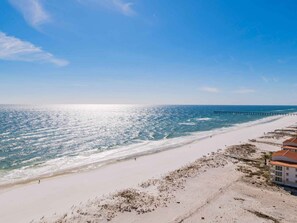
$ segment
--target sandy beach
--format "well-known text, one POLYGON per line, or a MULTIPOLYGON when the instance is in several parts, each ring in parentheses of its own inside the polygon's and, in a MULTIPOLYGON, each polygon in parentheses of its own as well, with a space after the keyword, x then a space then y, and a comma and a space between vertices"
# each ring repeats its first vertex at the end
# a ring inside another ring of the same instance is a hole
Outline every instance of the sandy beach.
POLYGON ((297 123, 297 116, 285 116, 276 118, 274 120, 251 126, 244 126, 214 135, 181 147, 114 163, 91 171, 43 179, 40 184, 36 182, 0 189, 0 216, 1 222, 122 222, 196 222, 200 221, 211 222, 294 222, 297 204, 297 198, 269 183, 265 177, 265 170, 240 159, 247 158, 262 162, 263 154, 278 150, 281 142, 290 136, 288 132, 274 130, 292 127, 297 123), (263 174, 252 174, 254 172, 263 174))

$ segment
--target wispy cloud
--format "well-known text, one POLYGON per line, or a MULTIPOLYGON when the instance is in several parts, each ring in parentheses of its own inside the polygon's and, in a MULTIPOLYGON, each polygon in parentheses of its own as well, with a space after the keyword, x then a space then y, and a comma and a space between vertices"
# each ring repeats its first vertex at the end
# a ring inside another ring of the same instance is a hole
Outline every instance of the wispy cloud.
POLYGON ((127 16, 132 16, 136 14, 136 13, 132 7, 133 5, 133 3, 129 2, 124 2, 121 0, 112 0, 109 2, 112 2, 113 7, 117 10, 123 14, 127 16))
POLYGON ((21 40, 17 38, 11 36, 7 36, 4 32, 0 32, 0 59, 5 60, 25 61, 28 62, 45 62, 54 64, 58 66, 64 66, 68 65, 68 61, 61 59, 59 59, 52 55, 52 54, 45 51, 29 42, 21 40))
POLYGON ((268 83, 266 82, 269 82, 269 79, 267 77, 263 76, 261 78, 264 82, 268 83))
POLYGON ((271 82, 275 82, 275 83, 279 81, 278 78, 274 77, 271 77, 261 76, 261 78, 264 82, 268 83, 271 82))
POLYGON ((253 73, 255 72, 255 70, 253 64, 249 62, 245 62, 244 65, 247 66, 248 70, 253 73))
POLYGON ((277 61, 279 64, 283 64, 287 63, 287 60, 283 59, 277 59, 277 61))
POLYGON ((9 0, 9 1, 17 10, 21 12, 26 21, 32 26, 36 28, 38 28, 40 25, 50 21, 50 16, 49 14, 44 8, 41 0, 9 0))
POLYGON ((237 94, 247 94, 256 92, 256 90, 249 88, 240 88, 234 91, 233 92, 237 94))
POLYGON ((201 86, 200 91, 211 93, 219 93, 220 91, 218 88, 214 87, 202 87, 201 86))
POLYGON ((102 7, 112 10, 116 11, 126 16, 133 16, 137 14, 133 8, 133 4, 134 3, 123 0, 79 0, 77 1, 83 4, 95 4, 102 7))

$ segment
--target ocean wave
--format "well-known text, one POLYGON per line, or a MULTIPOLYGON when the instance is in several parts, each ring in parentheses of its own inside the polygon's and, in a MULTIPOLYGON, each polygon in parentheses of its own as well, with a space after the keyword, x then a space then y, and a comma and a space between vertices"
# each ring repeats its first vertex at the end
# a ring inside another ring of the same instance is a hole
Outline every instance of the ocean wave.
POLYGON ((194 120, 199 121, 208 121, 214 119, 212 118, 206 117, 204 118, 197 118, 194 120))
POLYGON ((182 122, 178 124, 181 125, 185 125, 192 126, 196 125, 196 123, 190 122, 182 122))

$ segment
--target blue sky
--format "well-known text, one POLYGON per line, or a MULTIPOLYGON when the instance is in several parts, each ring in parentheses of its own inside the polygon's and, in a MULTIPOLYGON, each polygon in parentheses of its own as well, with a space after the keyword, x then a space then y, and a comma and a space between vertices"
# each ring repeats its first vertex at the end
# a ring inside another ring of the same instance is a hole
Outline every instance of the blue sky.
POLYGON ((173 104, 297 104, 297 1, 260 0, 94 0, 2 0, 0 6, 0 103, 116 103, 173 104))

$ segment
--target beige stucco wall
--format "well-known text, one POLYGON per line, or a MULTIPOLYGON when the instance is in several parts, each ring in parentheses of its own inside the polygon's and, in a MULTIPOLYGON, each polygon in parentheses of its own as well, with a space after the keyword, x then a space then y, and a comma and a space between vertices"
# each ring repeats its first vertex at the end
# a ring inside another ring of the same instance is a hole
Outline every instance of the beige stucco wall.
POLYGON ((297 187, 297 170, 296 168, 288 167, 282 167, 282 171, 276 171, 274 165, 271 166, 271 171, 272 181, 274 181, 276 183, 278 183, 289 186, 297 187), (282 176, 278 176, 278 177, 282 178, 282 182, 276 182, 275 179, 277 176, 275 173, 276 172, 281 172, 282 174, 282 176))

